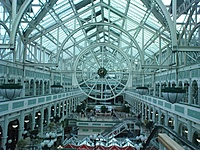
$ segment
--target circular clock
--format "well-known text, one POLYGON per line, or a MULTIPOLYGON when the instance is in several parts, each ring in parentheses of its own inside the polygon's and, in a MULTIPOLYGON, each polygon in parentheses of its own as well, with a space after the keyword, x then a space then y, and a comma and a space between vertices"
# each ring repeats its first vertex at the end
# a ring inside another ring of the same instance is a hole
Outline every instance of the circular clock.
POLYGON ((97 72, 100 78, 104 78, 107 73, 107 71, 104 67, 100 67, 98 70, 98 72, 97 72))
POLYGON ((93 99, 97 100, 101 100, 103 101, 112 99, 121 94, 125 89, 129 81, 130 77, 130 62, 125 53, 116 46, 110 44, 102 43, 100 44, 95 44, 91 46, 84 50, 78 55, 74 64, 75 72, 75 81, 78 86, 83 92, 84 94, 93 99))

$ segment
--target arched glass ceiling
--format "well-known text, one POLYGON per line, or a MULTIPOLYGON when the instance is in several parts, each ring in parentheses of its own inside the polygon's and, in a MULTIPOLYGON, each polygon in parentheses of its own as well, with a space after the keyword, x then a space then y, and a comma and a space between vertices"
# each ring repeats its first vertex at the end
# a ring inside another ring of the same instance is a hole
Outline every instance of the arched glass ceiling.
POLYGON ((133 49, 132 55, 137 56, 138 50, 127 35, 113 26, 121 28, 129 34, 133 36, 140 48, 143 49, 146 54, 144 58, 148 58, 148 56, 156 53, 159 49, 158 43, 160 42, 161 47, 164 47, 170 43, 169 39, 170 35, 167 27, 163 26, 165 19, 162 18, 158 19, 154 16, 153 9, 143 4, 143 2, 139 0, 120 0, 122 1, 114 0, 97 0, 93 1, 89 0, 77 0, 73 1, 59 0, 60 1, 53 0, 48 5, 46 0, 40 1, 34 0, 31 7, 33 11, 25 14, 22 19, 21 28, 26 38, 29 38, 29 42, 37 42, 47 49, 56 53, 65 39, 76 29, 77 31, 67 42, 63 48, 66 53, 64 53, 65 58, 73 57, 74 49, 77 55, 84 47, 96 42, 110 42, 116 45, 118 44, 125 49, 133 49), (113 27, 100 25, 97 27, 94 25, 77 30, 80 27, 90 23, 94 23, 96 22, 111 23, 113 27), (159 34, 163 35, 161 40, 159 41, 159 34))
POLYGON ((144 52, 144 59, 151 58, 159 51, 159 48, 164 49, 171 44, 169 30, 166 21, 157 5, 155 1, 135 0, 73 0, 75 1, 67 0, 52 0, 49 4, 47 0, 33 0, 31 7, 31 11, 27 12, 23 17, 20 25, 20 29, 24 34, 25 38, 28 38, 29 44, 33 42, 37 43, 46 49, 56 54, 60 48, 64 49, 62 55, 66 60, 72 58, 75 54, 79 54, 81 50, 95 42, 108 42, 118 46, 124 50, 130 55, 134 57, 135 61, 139 59, 138 49, 144 52), (64 41, 67 37, 70 39, 61 47, 64 41), (127 34, 132 35, 131 39, 127 34), (110 26, 106 24, 112 24, 110 26), (160 34, 161 38, 159 39, 160 34), (99 23, 101 24, 94 24, 99 23))

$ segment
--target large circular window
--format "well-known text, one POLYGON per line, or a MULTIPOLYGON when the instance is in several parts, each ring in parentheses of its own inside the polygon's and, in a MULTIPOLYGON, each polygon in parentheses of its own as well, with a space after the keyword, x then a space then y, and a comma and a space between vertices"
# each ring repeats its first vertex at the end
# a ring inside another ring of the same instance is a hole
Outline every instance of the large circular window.
POLYGON ((77 84, 82 91, 89 97, 96 100, 108 100, 114 98, 122 93, 125 89, 128 83, 130 76, 130 63, 123 51, 118 48, 118 47, 104 43, 99 43, 89 47, 80 53, 75 62, 75 75, 77 84))

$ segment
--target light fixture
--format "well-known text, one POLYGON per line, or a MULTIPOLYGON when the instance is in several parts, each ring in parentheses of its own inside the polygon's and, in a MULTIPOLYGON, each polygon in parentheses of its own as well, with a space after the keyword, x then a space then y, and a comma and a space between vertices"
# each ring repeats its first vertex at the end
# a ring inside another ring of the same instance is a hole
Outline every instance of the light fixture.
POLYGON ((17 121, 13 121, 12 126, 13 128, 17 128, 18 126, 18 125, 17 121))
POLYGON ((53 84, 55 85, 51 85, 51 92, 54 94, 56 94, 62 91, 63 87, 62 85, 57 85, 53 84))
POLYGON ((24 120, 25 123, 28 123, 30 121, 28 120, 24 120))
POLYGON ((167 121, 170 123, 172 123, 172 120, 167 121))
POLYGON ((20 96, 20 94, 22 90, 23 86, 19 84, 3 84, 1 85, 0 86, 0 94, 5 98, 11 100, 19 96, 20 96))
POLYGON ((136 87, 136 92, 142 95, 144 95, 148 94, 148 87, 136 87))
POLYGON ((198 138, 196 139, 198 143, 200 143, 200 139, 198 138))
POLYGON ((186 128, 184 132, 187 134, 188 132, 188 130, 186 128))
POLYGON ((186 90, 181 88, 182 87, 166 87, 162 89, 161 90, 162 94, 164 99, 173 104, 174 103, 178 103, 183 97, 186 92, 186 90))

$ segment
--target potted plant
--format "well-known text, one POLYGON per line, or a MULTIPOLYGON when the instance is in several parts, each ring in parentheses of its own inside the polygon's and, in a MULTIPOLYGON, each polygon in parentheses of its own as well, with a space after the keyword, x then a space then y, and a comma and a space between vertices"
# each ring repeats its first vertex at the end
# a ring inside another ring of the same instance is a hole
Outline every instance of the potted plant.
POLYGON ((28 141, 24 139, 22 139, 18 141, 17 144, 17 148, 20 150, 25 150, 28 143, 28 141))

